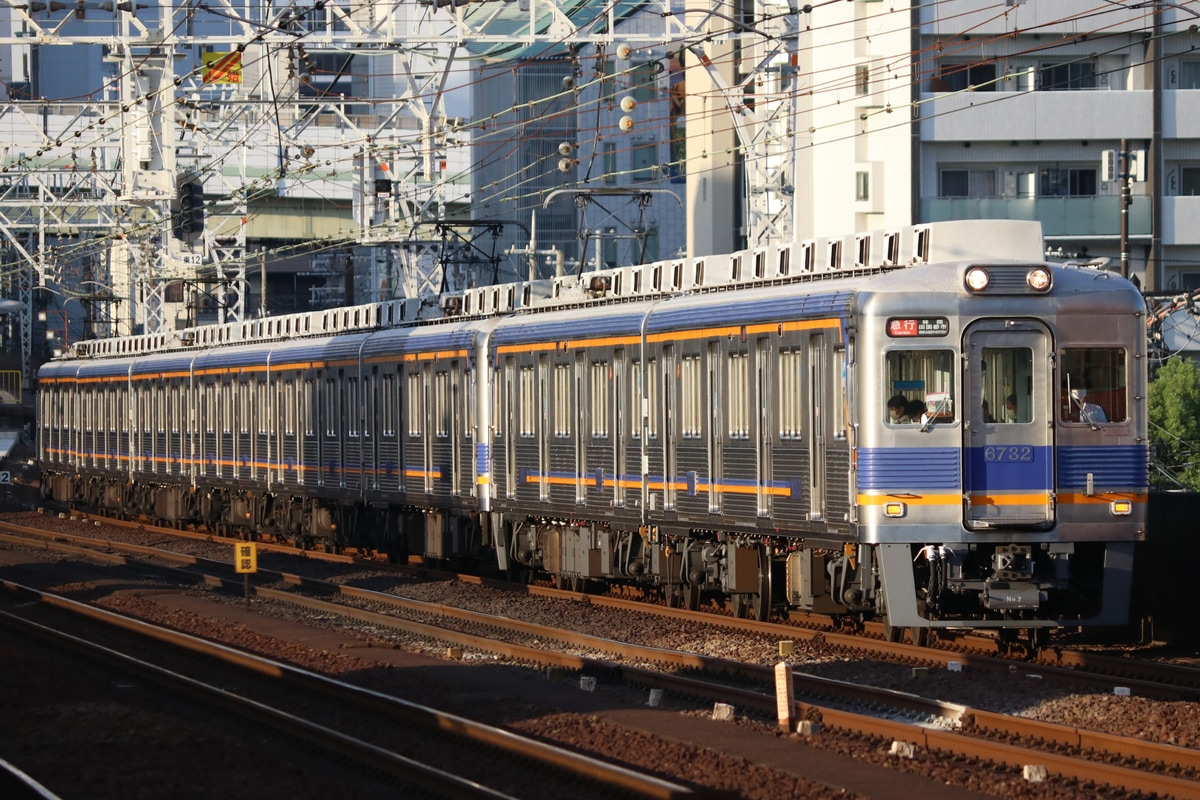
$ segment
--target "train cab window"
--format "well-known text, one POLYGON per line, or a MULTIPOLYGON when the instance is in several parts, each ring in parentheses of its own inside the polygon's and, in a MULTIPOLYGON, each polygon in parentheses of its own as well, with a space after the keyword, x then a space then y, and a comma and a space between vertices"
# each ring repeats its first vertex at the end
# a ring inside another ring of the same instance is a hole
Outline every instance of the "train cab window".
POLYGON ((1126 398, 1127 374, 1126 350, 1119 348, 1079 348, 1063 350, 1060 354, 1059 412, 1061 421, 1093 425, 1126 421, 1128 414, 1126 398))
POLYGON ((890 424, 927 423, 935 425, 955 422, 954 395, 955 356, 951 350, 890 350, 887 355, 887 367, 886 394, 881 405, 884 421, 890 424))
POLYGON ((984 347, 981 354, 982 400, 985 405, 984 423, 1033 423, 1033 403, 1031 394, 1033 369, 1033 351, 1027 347, 984 347))

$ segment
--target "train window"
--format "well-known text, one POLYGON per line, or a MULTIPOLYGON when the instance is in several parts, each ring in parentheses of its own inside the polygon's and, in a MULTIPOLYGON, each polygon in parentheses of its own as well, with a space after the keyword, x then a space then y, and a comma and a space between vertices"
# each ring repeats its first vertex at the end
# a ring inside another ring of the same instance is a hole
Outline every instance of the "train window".
POLYGON ((359 418, 360 420, 358 397, 358 378, 351 377, 344 383, 345 399, 344 407, 349 411, 346 422, 346 432, 348 437, 356 439, 359 435, 359 418))
POLYGON ((466 439, 473 439, 476 426, 476 399, 478 388, 473 378, 472 370, 468 369, 462 373, 464 382, 466 389, 466 424, 463 434, 466 439))
POLYGON ((305 435, 309 437, 315 436, 316 430, 314 414, 313 413, 316 388, 315 382, 311 380, 306 380, 304 386, 304 391, 301 398, 302 407, 301 410, 301 417, 304 424, 305 435))
POLYGON ((571 420, 573 404, 571 394, 572 383, 571 364, 555 364, 554 369, 554 415, 553 424, 554 436, 558 438, 569 438, 571 434, 571 420))
POLYGON ((835 438, 842 439, 847 438, 847 422, 846 415, 847 405, 846 401, 847 381, 846 352, 845 347, 838 347, 834 353, 835 373, 838 377, 838 385, 835 386, 833 402, 833 422, 835 438))
POLYGON ((179 385, 172 385, 169 390, 169 405, 170 427, 172 435, 180 433, 180 413, 183 407, 181 401, 179 385))
POLYGON ((631 361, 633 384, 633 408, 641 408, 641 413, 632 428, 632 438, 636 440, 641 438, 644 424, 648 438, 653 439, 658 436, 658 408, 660 391, 658 373, 658 364, 656 359, 651 359, 647 362, 646 371, 644 375, 639 359, 631 361))
POLYGON ((216 430, 216 386, 210 383, 203 386, 204 398, 203 406, 205 421, 205 429, 207 434, 214 434, 216 430))
POLYGON ((727 421, 729 439, 745 439, 749 437, 749 402, 748 367, 749 361, 747 353, 731 353, 728 364, 727 421))
POLYGON ((659 427, 659 401, 660 385, 658 360, 650 359, 648 363, 648 369, 646 377, 647 383, 644 394, 647 399, 646 418, 647 432, 649 439, 657 439, 659 427))
POLYGON ((955 421, 955 413, 953 408, 955 364, 954 352, 947 350, 912 350, 889 350, 887 357, 886 397, 882 410, 884 421, 895 424, 926 421, 939 424, 955 421))
POLYGON ((380 419, 382 437, 394 437, 396 433, 396 409, 397 401, 395 376, 390 374, 382 376, 380 388, 380 395, 381 410, 380 419))
MULTIPOLYGON (((236 385, 238 409, 238 427, 241 434, 248 434, 251 422, 253 417, 251 387, 250 383, 240 383, 236 385)), ((229 423, 225 422, 226 433, 228 433, 229 423)), ((224 387, 223 391, 227 391, 229 387, 224 387)), ((228 412, 224 417, 229 418, 228 412)))
POLYGON ((435 376, 435 403, 434 412, 435 432, 437 437, 444 438, 449 437, 449 377, 446 371, 438 371, 435 376))
POLYGON ((1080 348, 1063 350, 1060 355, 1060 419, 1064 422, 1076 422, 1090 424, 1126 421, 1128 412, 1126 399, 1127 371, 1126 351, 1120 348, 1080 348))
POLYGON ((981 354, 983 382, 982 391, 982 401, 988 404, 985 419, 990 415, 996 422, 1013 423, 1029 423, 1033 421, 1033 410, 1031 378, 1033 374, 1033 351, 1026 347, 984 347, 981 354))
MULTIPOLYGON (((219 393, 221 429, 223 433, 227 434, 231 433, 232 422, 234 418, 232 393, 233 387, 228 384, 224 384, 219 387, 219 393)), ((243 397, 243 413, 239 415, 239 426, 242 432, 246 434, 251 416, 248 410, 249 403, 243 397)))
POLYGON ((325 423, 325 438, 334 439, 338 437, 337 423, 340 418, 337 400, 338 400, 337 383, 334 378, 325 378, 322 395, 322 416, 325 423))
POLYGON ((256 384, 257 392, 257 407, 263 412, 258 415, 258 432, 265 435, 272 432, 273 427, 272 404, 270 400, 269 387, 265 380, 256 384))
POLYGON ((536 431, 535 422, 537 414, 536 398, 536 381, 535 370, 531 365, 520 369, 519 380, 520 397, 519 412, 519 422, 520 436, 527 438, 535 437, 536 431))
POLYGON ((607 362, 599 361, 591 363, 591 429, 593 438, 607 438, 609 434, 609 399, 610 375, 607 362))
POLYGON ((702 400, 700 359, 698 355, 690 355, 682 357, 680 374, 681 382, 681 434, 683 438, 700 438, 702 434, 702 400))
POLYGON ((375 387, 376 381, 372 375, 364 375, 362 381, 362 400, 363 416, 362 431, 364 438, 369 438, 376 419, 376 412, 377 396, 375 387))
POLYGON ((295 384, 291 380, 284 383, 284 429, 283 433, 288 436, 294 436, 296 431, 296 397, 295 384))
POLYGON ((779 391, 779 406, 780 438, 794 440, 802 438, 803 420, 802 396, 803 376, 803 363, 801 350, 786 350, 779 353, 780 364, 778 381, 779 391))
POLYGON ((407 406, 408 436, 416 438, 421 437, 422 399, 423 390, 420 372, 411 372, 407 378, 407 406))

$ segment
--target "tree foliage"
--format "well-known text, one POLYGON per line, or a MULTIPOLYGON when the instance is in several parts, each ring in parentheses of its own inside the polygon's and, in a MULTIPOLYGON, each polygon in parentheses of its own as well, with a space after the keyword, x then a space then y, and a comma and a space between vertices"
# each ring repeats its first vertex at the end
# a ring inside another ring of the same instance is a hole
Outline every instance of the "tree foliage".
POLYGON ((1155 465, 1159 470, 1158 476, 1152 474, 1152 482, 1167 488, 1185 488, 1200 492, 1200 380, 1200 369, 1192 362, 1175 356, 1159 369, 1148 390, 1148 410, 1150 426, 1150 439, 1155 449, 1155 465))

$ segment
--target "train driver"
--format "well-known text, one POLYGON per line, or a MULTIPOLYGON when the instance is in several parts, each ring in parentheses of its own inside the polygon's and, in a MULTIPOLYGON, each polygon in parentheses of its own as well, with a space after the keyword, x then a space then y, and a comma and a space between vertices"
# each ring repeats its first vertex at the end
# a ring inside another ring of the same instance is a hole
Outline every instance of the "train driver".
POLYGON ((1078 409, 1079 421, 1092 424, 1108 422, 1106 414, 1102 407, 1094 402, 1089 402, 1088 391, 1083 388, 1072 388, 1071 393, 1072 404, 1078 409))

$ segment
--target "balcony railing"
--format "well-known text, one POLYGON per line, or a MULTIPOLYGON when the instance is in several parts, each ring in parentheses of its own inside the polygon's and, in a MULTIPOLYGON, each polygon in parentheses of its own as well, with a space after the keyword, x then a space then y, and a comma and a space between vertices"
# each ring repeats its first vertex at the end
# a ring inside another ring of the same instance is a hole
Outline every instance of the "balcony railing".
MULTIPOLYGON (((1120 197, 1099 197, 980 198, 923 198, 921 202, 921 221, 926 222, 969 219, 1012 219, 1041 221, 1044 236, 1118 236, 1120 232, 1120 197)), ((1149 197, 1135 196, 1129 209, 1128 232, 1131 236, 1151 234, 1149 197)))

